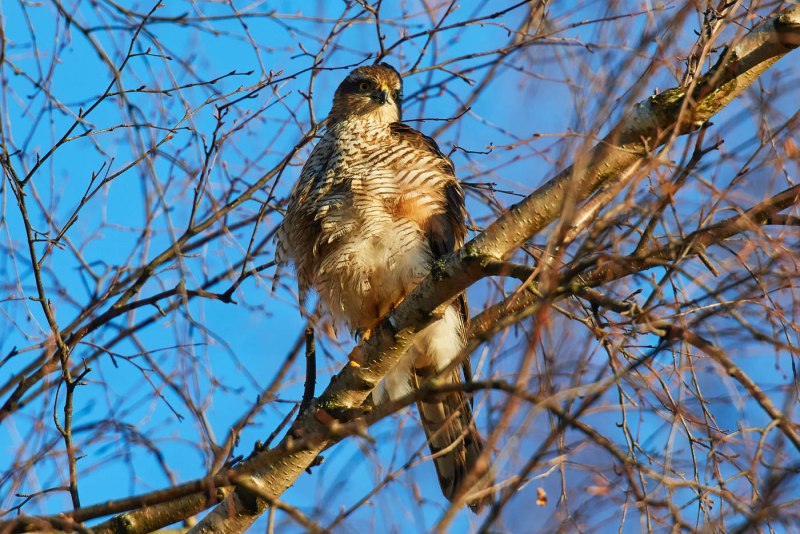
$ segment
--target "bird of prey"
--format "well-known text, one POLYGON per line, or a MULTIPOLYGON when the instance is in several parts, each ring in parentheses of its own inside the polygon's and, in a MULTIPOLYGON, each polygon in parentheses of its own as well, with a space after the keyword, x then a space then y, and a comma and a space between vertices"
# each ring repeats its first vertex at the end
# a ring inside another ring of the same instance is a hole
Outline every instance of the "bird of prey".
MULTIPOLYGON (((434 140, 401 122, 402 81, 398 72, 388 64, 357 67, 337 87, 324 134, 311 153, 290 196, 285 218, 278 230, 278 261, 294 263, 301 299, 313 288, 337 325, 346 325, 354 333, 366 336, 431 270, 434 260, 462 246, 466 233, 464 197, 451 160, 442 153, 434 140)), ((431 395, 417 404, 444 496, 451 500, 463 491, 467 496, 467 504, 476 512, 491 500, 488 454, 482 456, 483 444, 474 422, 470 402, 462 391, 431 395), (479 482, 470 488, 460 488, 469 474, 479 482)), ((409 350, 372 392, 375 404, 402 397, 449 366, 463 349, 468 316, 466 299, 463 294, 447 307, 443 315, 419 332, 409 350)), ((458 368, 439 378, 440 382, 456 384, 470 377, 468 361, 460 372, 458 368)))

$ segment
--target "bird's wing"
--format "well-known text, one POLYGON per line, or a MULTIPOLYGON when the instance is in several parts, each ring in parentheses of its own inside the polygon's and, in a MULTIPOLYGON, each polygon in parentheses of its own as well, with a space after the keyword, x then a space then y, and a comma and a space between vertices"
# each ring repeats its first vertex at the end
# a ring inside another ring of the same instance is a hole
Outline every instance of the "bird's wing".
MULTIPOLYGON (((463 245, 467 233, 465 200, 463 191, 455 175, 455 168, 451 160, 442 152, 434 139, 403 123, 392 123, 391 130, 401 143, 412 147, 427 159, 432 158, 434 167, 444 179, 443 183, 444 211, 434 216, 425 229, 428 242, 435 257, 441 257, 454 251, 463 245)), ((466 294, 462 293, 454 303, 460 314, 466 329, 469 319, 466 294)), ((464 363, 464 374, 468 381, 472 375, 468 358, 464 363)))
POLYGON ((301 171, 300 176, 289 197, 284 218, 276 232, 276 261, 279 265, 292 261, 295 266, 302 301, 313 282, 313 269, 312 265, 313 251, 317 238, 320 234, 322 225, 318 213, 320 205, 319 201, 327 192, 326 167, 332 151, 332 143, 327 137, 323 137, 314 148, 301 171))
POLYGON ((435 215, 433 219, 426 229, 426 235, 434 256, 439 257, 452 252, 462 245, 466 236, 466 226, 465 221, 466 211, 463 191, 455 175, 455 168, 450 158, 443 154, 436 142, 430 137, 403 123, 392 123, 391 128, 392 133, 400 143, 410 146, 426 160, 433 162, 428 164, 443 178, 443 191, 441 191, 445 201, 445 209, 443 213, 435 215))
MULTIPOLYGON (((491 477, 488 473, 488 462, 482 459, 483 443, 475 425, 471 408, 471 397, 459 390, 445 394, 434 395, 417 403, 422 425, 428 440, 442 491, 447 498, 452 500, 464 489, 460 487, 471 474, 473 481, 481 479, 471 490, 484 490, 492 485, 491 477)), ((402 123, 394 123, 391 127, 393 133, 403 145, 414 147, 419 156, 418 161, 428 169, 435 169, 435 178, 442 182, 440 194, 445 208, 432 216, 424 228, 426 238, 435 257, 441 257, 454 251, 463 245, 466 236, 465 203, 463 191, 456 177, 453 163, 440 149, 433 139, 402 123)), ((435 368, 428 366, 413 366, 411 375, 412 384, 416 389, 439 373, 435 368)), ((460 316, 460 336, 464 339, 469 319, 466 294, 462 292, 452 304, 460 316)), ((456 384, 471 381, 472 375, 468 357, 462 364, 463 380, 456 369, 439 378, 446 383, 456 384)), ((478 511, 492 500, 491 492, 480 497, 466 499, 473 511, 478 511)), ((435 356, 422 361, 437 360, 435 356)))

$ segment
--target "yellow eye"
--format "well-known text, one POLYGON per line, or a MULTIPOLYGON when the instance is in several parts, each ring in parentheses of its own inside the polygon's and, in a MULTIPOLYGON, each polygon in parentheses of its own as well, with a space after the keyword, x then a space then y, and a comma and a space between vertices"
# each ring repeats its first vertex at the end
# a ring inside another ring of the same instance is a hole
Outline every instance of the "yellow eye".
POLYGON ((369 88, 369 84, 366 82, 361 82, 359 85, 359 90, 362 91, 367 91, 369 88))

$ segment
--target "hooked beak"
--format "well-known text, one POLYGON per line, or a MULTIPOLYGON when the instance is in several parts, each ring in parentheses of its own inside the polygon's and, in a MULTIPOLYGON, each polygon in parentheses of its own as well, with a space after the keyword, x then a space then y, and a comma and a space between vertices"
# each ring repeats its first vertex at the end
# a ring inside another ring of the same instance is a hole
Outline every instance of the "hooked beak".
POLYGON ((372 94, 372 99, 382 105, 386 103, 389 99, 389 90, 386 85, 382 85, 379 91, 372 94))

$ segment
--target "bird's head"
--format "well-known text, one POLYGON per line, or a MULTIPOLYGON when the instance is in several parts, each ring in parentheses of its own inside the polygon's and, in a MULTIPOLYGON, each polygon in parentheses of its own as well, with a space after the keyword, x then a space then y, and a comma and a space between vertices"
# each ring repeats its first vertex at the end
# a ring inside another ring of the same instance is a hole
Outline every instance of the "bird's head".
POLYGON ((402 80, 396 69, 385 62, 379 65, 363 66, 353 70, 337 88, 329 118, 332 122, 357 117, 387 123, 396 122, 401 119, 402 89, 402 80))

